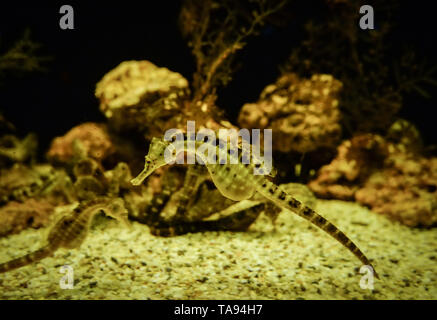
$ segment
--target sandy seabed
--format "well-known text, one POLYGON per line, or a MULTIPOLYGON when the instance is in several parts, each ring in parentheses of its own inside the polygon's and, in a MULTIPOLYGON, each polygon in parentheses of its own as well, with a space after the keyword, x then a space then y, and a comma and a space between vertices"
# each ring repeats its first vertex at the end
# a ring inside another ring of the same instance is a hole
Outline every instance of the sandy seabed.
MULTIPOLYGON (((72 250, 60 249, 54 256, 28 266, 0 275, 0 299, 437 299, 437 229, 413 229, 391 221, 355 203, 332 200, 319 200, 315 209, 345 232, 365 253, 372 261, 381 278, 374 280, 373 289, 361 289, 360 282, 364 275, 359 272, 361 266, 359 261, 336 241, 304 220, 288 212, 282 212, 274 226, 263 216, 246 232, 212 232, 191 234, 170 238, 161 238, 151 235, 147 226, 134 222, 130 230, 113 220, 99 218, 80 249, 72 250), (60 281, 64 274, 59 271, 64 264, 73 267, 74 289, 61 289, 60 281)), ((27 230, 19 234, 0 239, 0 263, 39 248, 45 230, 27 230)))

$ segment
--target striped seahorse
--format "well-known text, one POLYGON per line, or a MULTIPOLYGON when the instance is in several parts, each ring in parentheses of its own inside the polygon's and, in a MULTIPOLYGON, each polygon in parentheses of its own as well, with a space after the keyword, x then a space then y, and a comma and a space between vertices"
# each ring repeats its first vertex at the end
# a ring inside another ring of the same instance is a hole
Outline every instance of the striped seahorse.
POLYGON ((47 237, 46 245, 35 251, 18 258, 0 264, 0 273, 2 273, 28 265, 41 260, 54 254, 60 248, 66 248, 71 249, 79 247, 85 239, 88 233, 93 217, 101 211, 110 216, 128 225, 127 211, 124 205, 124 201, 120 198, 111 199, 102 197, 81 204, 72 211, 66 215, 61 217, 51 228, 47 237))
POLYGON ((222 195, 234 201, 239 201, 251 198, 255 192, 257 192, 281 208, 290 210, 324 231, 339 242, 359 259, 363 264, 371 267, 375 276, 379 278, 370 261, 345 233, 340 230, 336 226, 307 206, 303 204, 285 191, 282 187, 276 185, 267 178, 263 173, 262 159, 255 159, 255 161, 242 161, 244 152, 234 152, 232 147, 227 148, 228 142, 217 139, 202 139, 198 141, 184 134, 183 139, 177 139, 173 141, 166 141, 165 139, 153 138, 149 147, 149 151, 145 158, 145 166, 142 172, 135 178, 131 180, 133 185, 139 185, 152 173, 158 168, 169 163, 168 150, 172 150, 172 160, 191 154, 199 158, 206 167, 215 185, 222 195), (206 155, 198 150, 207 150, 203 144, 210 143, 208 147, 216 150, 216 159, 226 159, 225 164, 220 161, 210 162, 210 154, 206 155))

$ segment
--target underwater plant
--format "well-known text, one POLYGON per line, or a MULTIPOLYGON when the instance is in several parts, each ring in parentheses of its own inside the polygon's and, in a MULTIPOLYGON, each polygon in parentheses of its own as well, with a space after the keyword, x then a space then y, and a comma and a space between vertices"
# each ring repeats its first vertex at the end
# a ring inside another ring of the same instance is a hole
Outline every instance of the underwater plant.
POLYGON ((30 39, 30 29, 26 29, 23 34, 22 38, 16 41, 13 45, 0 55, 0 84, 6 76, 15 75, 18 73, 25 73, 29 72, 42 71, 46 70, 43 64, 51 59, 50 57, 37 55, 37 51, 41 46, 39 43, 35 42, 30 39))
POLYGON ((188 40, 188 44, 195 58, 196 68, 192 81, 193 95, 193 105, 207 102, 211 104, 215 103, 217 87, 228 85, 235 68, 233 64, 235 58, 235 53, 244 47, 248 38, 259 33, 259 27, 264 25, 266 20, 283 8, 287 2, 286 0, 276 1, 259 0, 238 2, 226 0, 222 1, 209 0, 205 1, 193 0, 188 0, 183 3, 179 18, 180 29, 183 36, 188 40))
POLYGON ((326 73, 332 75, 343 83, 339 106, 342 113, 342 123, 345 135, 349 137, 357 133, 372 132, 382 134, 396 121, 396 116, 403 106, 404 95, 414 92, 423 97, 428 97, 437 84, 436 78, 437 65, 433 65, 419 57, 411 47, 400 47, 393 45, 392 37, 397 26, 396 19, 400 14, 400 3, 394 0, 388 1, 373 1, 373 5, 378 8, 378 20, 377 27, 370 31, 364 31, 355 26, 360 17, 360 7, 363 3, 359 0, 343 1, 324 0, 319 3, 324 9, 324 14, 316 17, 308 17, 304 25, 305 35, 300 45, 293 48, 288 60, 282 67, 282 72, 294 72, 302 76, 308 76, 319 73, 326 73))

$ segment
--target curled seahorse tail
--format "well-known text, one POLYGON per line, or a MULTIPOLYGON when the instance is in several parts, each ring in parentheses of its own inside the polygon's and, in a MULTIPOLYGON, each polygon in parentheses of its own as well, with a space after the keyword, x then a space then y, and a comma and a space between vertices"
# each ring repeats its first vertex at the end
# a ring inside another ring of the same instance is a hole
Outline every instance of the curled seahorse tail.
POLYGON ((0 264, 0 273, 2 273, 16 269, 30 264, 41 260, 51 255, 55 251, 50 246, 46 246, 42 248, 21 257, 0 264))
POLYGON ((262 187, 257 191, 279 206, 284 207, 302 217, 318 227, 327 233, 339 242, 358 258, 363 264, 372 267, 375 276, 379 279, 379 277, 376 271, 368 259, 358 247, 341 231, 333 224, 317 213, 312 209, 306 206, 283 190, 282 188, 277 186, 273 183, 266 179, 261 183, 262 187))

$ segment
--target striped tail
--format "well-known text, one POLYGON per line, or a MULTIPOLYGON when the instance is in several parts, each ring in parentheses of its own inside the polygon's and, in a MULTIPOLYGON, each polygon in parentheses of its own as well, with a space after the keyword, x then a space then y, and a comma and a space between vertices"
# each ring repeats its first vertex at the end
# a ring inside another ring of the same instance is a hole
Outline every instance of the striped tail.
POLYGON ((261 188, 258 188, 258 192, 279 206, 287 208, 303 218, 309 221, 333 237, 351 252, 365 265, 371 266, 375 275, 379 280, 379 277, 376 271, 368 259, 356 245, 341 231, 333 224, 318 214, 312 209, 304 205, 287 193, 280 187, 266 179, 263 179, 261 188))
POLYGON ((4 263, 0 264, 0 273, 2 273, 10 271, 30 264, 41 260, 53 254, 54 251, 52 247, 48 246, 45 246, 45 247, 21 257, 14 259, 4 263))

